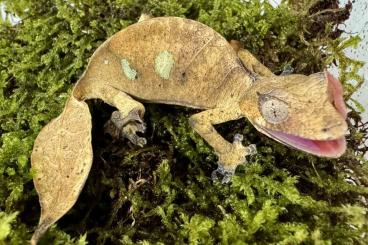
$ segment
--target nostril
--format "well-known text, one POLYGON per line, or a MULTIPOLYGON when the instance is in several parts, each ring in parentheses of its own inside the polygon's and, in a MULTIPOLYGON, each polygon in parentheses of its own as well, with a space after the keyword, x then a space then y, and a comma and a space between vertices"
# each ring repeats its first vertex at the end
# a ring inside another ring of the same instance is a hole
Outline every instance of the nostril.
POLYGON ((333 123, 335 124, 330 124, 327 126, 321 129, 322 132, 325 133, 326 133, 332 130, 333 129, 338 128, 342 126, 342 123, 333 123))

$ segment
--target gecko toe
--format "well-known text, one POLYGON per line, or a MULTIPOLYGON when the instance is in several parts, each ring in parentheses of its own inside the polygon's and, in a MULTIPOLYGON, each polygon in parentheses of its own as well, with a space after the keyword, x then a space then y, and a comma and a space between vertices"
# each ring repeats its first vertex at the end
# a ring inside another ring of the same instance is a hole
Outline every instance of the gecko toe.
POLYGON ((233 142, 235 144, 241 144, 244 138, 245 137, 241 134, 238 134, 238 133, 234 135, 233 142))
POLYGON ((245 150, 246 150, 246 155, 256 155, 257 153, 256 145, 254 144, 250 144, 252 145, 247 146, 245 150))
POLYGON ((135 124, 137 128, 137 130, 136 131, 141 133, 145 133, 146 129, 146 125, 143 121, 142 123, 137 123, 135 124))
POLYGON ((132 135, 126 135, 125 137, 131 141, 134 145, 139 145, 137 146, 144 147, 142 146, 146 145, 147 141, 144 137, 140 137, 134 134, 132 135))
POLYGON ((136 133, 139 132, 144 132, 145 130, 145 126, 143 123, 131 122, 130 122, 121 129, 121 136, 128 139, 131 142, 135 145, 142 147, 147 143, 146 139, 143 137, 138 136, 136 133))
POLYGON ((128 115, 124 116, 118 111, 114 111, 111 115, 111 117, 110 119, 112 123, 114 123, 117 128, 121 128, 127 124, 131 122, 136 122, 141 124, 145 124, 144 123, 141 117, 140 112, 139 110, 133 110, 129 112, 128 115))
POLYGON ((211 177, 212 181, 214 181, 215 182, 219 180, 218 175, 219 171, 218 173, 218 169, 217 169, 213 171, 212 170, 211 177))
POLYGON ((224 168, 221 164, 218 164, 218 168, 211 173, 211 178, 214 182, 219 181, 219 175, 222 177, 221 182, 222 184, 226 184, 230 182, 232 178, 232 177, 235 173, 235 169, 229 169, 229 170, 224 168))
POLYGON ((137 132, 144 133, 146 129, 146 125, 141 118, 139 110, 131 110, 127 116, 123 117, 119 111, 114 111, 111 116, 110 120, 105 124, 105 132, 109 134, 114 138, 126 138, 135 145, 142 147, 147 143, 146 139, 137 135, 137 132))

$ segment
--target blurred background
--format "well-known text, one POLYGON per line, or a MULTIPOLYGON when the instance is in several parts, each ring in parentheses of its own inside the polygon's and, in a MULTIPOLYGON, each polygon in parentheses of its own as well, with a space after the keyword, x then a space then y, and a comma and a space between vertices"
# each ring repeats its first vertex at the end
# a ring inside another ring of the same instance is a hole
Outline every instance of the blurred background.
MULTIPOLYGON (((342 36, 354 35, 358 35, 363 39, 357 49, 347 49, 346 52, 352 58, 364 61, 365 63, 364 67, 360 70, 360 74, 364 76, 365 81, 363 85, 357 93, 353 97, 359 101, 363 106, 366 110, 363 114, 364 121, 368 121, 368 0, 358 0, 353 3, 353 7, 352 12, 349 19, 346 21, 344 26, 338 27, 346 32, 342 36)), ((340 0, 340 4, 346 4, 349 0, 340 0)))

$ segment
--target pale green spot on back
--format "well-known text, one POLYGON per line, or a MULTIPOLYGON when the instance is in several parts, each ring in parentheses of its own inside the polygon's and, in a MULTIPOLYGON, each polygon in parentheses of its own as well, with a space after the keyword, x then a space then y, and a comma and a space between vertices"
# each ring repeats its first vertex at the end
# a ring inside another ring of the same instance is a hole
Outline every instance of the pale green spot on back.
POLYGON ((122 68, 125 75, 128 79, 133 80, 137 79, 137 71, 131 67, 129 61, 126 59, 122 59, 121 62, 122 68))
POLYGON ((171 71, 174 65, 174 58, 172 53, 166 50, 161 52, 157 55, 157 56, 155 60, 155 71, 161 78, 165 79, 169 79, 171 71))

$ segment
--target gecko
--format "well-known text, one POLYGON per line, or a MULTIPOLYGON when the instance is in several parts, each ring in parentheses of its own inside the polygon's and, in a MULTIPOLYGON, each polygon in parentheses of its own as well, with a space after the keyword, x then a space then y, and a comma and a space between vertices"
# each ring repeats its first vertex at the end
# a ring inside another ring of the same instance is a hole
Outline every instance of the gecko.
POLYGON ((41 216, 39 224, 30 243, 35 244, 45 231, 73 206, 83 187, 91 167, 93 154, 91 140, 91 117, 86 100, 100 99, 116 108, 108 122, 124 137, 136 145, 143 146, 147 139, 136 134, 145 131, 144 115, 145 111, 144 103, 159 103, 177 105, 201 110, 188 118, 190 126, 212 147, 218 158, 218 167, 211 175, 215 179, 221 174, 223 183, 228 183, 239 165, 246 163, 246 157, 257 152, 254 144, 246 146, 242 145, 243 137, 240 133, 235 135, 232 143, 226 140, 215 130, 214 125, 243 118, 247 119, 258 131, 283 144, 317 156, 333 158, 339 157, 346 151, 347 111, 343 98, 343 88, 340 82, 326 71, 309 75, 293 74, 274 74, 236 41, 229 42, 213 29, 197 21, 176 17, 160 17, 152 18, 143 15, 140 20, 115 34, 99 46, 92 56, 85 71, 77 82, 69 98, 61 115, 45 126, 36 138, 31 158, 32 167, 35 171, 34 183, 40 198, 41 216))
POLYGON ((79 100, 98 98, 119 109, 111 114, 111 122, 134 144, 141 145, 145 144, 145 139, 137 136, 136 132, 145 132, 143 119, 145 108, 141 102, 172 104, 204 110, 188 118, 190 125, 214 150, 218 158, 218 172, 224 175, 223 182, 228 182, 238 165, 245 163, 247 155, 256 153, 255 145, 243 146, 241 142, 243 137, 236 133, 233 142, 228 142, 215 130, 214 125, 246 117, 257 130, 284 144, 318 156, 333 157, 340 157, 346 149, 345 134, 347 130, 346 111, 342 97, 342 86, 331 74, 322 72, 307 76, 296 74, 276 76, 248 51, 239 47, 236 42, 229 42, 214 30, 203 24, 192 20, 175 17, 163 17, 153 18, 148 17, 110 37, 94 54, 85 73, 76 85, 73 95, 79 100))

